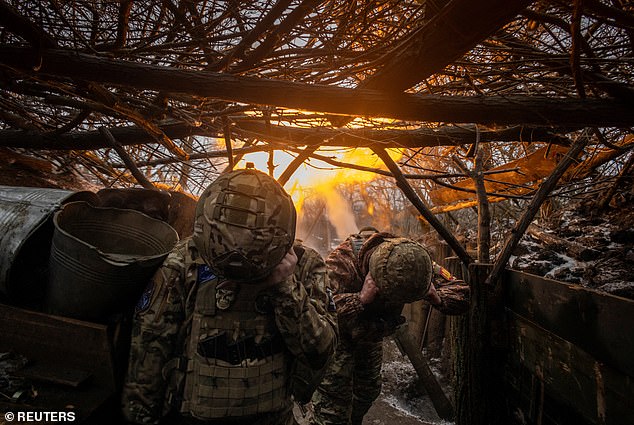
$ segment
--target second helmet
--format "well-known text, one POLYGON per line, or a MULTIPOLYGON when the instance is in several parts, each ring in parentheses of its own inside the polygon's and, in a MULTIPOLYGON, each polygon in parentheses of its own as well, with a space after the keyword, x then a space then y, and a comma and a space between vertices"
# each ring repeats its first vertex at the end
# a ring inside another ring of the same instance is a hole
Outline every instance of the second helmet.
POLYGON ((418 243, 410 239, 402 238, 387 238, 379 245, 371 255, 369 262, 369 270, 378 287, 381 299, 388 304, 400 304, 413 302, 422 299, 427 293, 431 285, 432 273, 432 261, 426 249, 418 243))

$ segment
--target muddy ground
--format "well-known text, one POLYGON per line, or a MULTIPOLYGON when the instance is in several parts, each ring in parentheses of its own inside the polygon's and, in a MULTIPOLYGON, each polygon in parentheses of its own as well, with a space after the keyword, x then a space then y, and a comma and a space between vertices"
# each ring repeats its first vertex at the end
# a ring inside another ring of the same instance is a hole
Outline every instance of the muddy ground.
MULTIPOLYGON (((454 423, 440 419, 434 409, 432 403, 419 382, 415 371, 408 359, 402 355, 391 338, 386 338, 384 345, 384 360, 382 370, 383 385, 381 394, 364 419, 363 425, 451 425, 454 423)), ((307 425, 309 421, 310 409, 306 417, 302 417, 300 413, 296 408, 296 417, 301 425, 307 425)), ((451 399, 452 395, 450 388, 445 388, 446 392, 451 399)))

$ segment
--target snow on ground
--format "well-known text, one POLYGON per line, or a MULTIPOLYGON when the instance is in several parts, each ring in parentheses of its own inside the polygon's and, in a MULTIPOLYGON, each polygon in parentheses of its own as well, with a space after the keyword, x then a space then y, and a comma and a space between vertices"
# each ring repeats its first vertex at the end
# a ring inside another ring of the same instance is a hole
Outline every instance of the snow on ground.
MULTIPOLYGON (((384 360, 382 370, 383 385, 381 395, 364 420, 364 425, 374 425, 396 423, 387 421, 398 418, 399 425, 413 425, 417 424, 438 425, 450 425, 454 424, 439 418, 430 399, 425 392, 409 359, 401 354, 393 340, 388 338, 384 342, 384 360)), ((445 388, 446 394, 451 398, 453 393, 450 388, 445 388)), ((431 360, 432 371, 438 375, 431 360)), ((441 383, 443 378, 439 376, 441 383)))
POLYGON ((566 252, 565 246, 548 245, 531 235, 525 235, 509 263, 511 268, 569 283, 577 284, 628 298, 634 298, 634 193, 618 205, 611 207, 599 214, 589 201, 579 203, 544 222, 533 222, 547 233, 586 250, 582 255, 566 252))
MULTIPOLYGON (((400 353, 392 338, 385 338, 384 343, 384 358, 382 370, 382 390, 380 395, 364 418, 363 425, 454 425, 454 422, 444 421, 438 417, 431 401, 420 384, 416 373, 408 358, 400 353)), ((308 425, 310 419, 312 406, 308 405, 306 409, 306 415, 302 415, 300 408, 295 408, 295 417, 300 425, 308 425)), ((445 388, 445 393, 451 398, 453 394, 451 388, 445 388)), ((433 370, 436 375, 437 371, 434 365, 434 358, 430 363, 433 370)))

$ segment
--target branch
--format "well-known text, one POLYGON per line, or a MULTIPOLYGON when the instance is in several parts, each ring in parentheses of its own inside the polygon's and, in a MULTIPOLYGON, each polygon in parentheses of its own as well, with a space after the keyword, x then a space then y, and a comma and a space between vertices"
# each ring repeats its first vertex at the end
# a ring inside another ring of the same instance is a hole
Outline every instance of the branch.
POLYGON ((37 26, 30 20, 21 15, 18 11, 4 1, 0 0, 0 23, 13 33, 23 38, 36 48, 57 48, 57 43, 53 38, 41 28, 37 26))
POLYGON ((116 140, 113 136, 111 132, 105 127, 100 127, 99 130, 100 132, 108 142, 115 150, 121 158, 137 181, 143 187, 148 189, 157 190, 155 186, 141 173, 134 162, 130 157, 125 150, 116 140))
MULTIPOLYGON (((255 135, 262 140, 269 140, 273 137, 278 141, 283 140, 292 145, 305 145, 318 144, 325 146, 368 147, 377 145, 384 148, 391 148, 395 147, 408 148, 434 147, 441 146, 458 146, 472 142, 476 136, 476 128, 471 126, 456 127, 422 128, 411 130, 391 130, 353 129, 349 128, 333 129, 320 127, 310 128, 302 128, 279 125, 267 127, 262 122, 248 121, 236 123, 236 129, 246 134, 255 135)), ((510 127, 491 130, 479 130, 479 141, 484 142, 508 141, 537 142, 544 142, 560 145, 569 146, 569 139, 556 134, 550 129, 517 125, 510 127)), ((562 131, 569 131, 573 129, 562 129, 562 131)))
POLYGON ((507 239, 501 253, 499 255, 491 272, 487 278, 486 283, 496 285, 496 295, 501 297, 502 285, 498 283, 499 278, 511 255, 528 227, 532 221, 541 204, 555 187, 558 181, 581 153, 586 145, 588 138, 580 136, 549 176, 543 183, 527 207, 525 212, 512 230, 510 235, 507 239))
POLYGON ((130 13, 132 6, 132 0, 122 0, 120 4, 119 10, 117 30, 117 36, 114 48, 121 48, 125 45, 127 38, 129 18, 130 18, 130 13))
POLYGON ((282 174, 278 179, 278 181, 283 187, 286 183, 301 164, 317 150, 319 146, 314 144, 313 146, 309 146, 299 153, 287 167, 282 174))
POLYGON ((273 51, 282 35, 288 32, 296 26, 306 15, 314 10, 324 0, 305 0, 295 9, 277 26, 273 29, 267 38, 240 63, 231 69, 231 72, 239 73, 248 70, 273 51))
POLYGON ((401 171, 398 166, 384 149, 373 148, 373 150, 390 170, 396 180, 397 185, 412 204, 448 244, 465 265, 467 265, 472 262, 472 259, 463 247, 453 235, 435 216, 418 196, 414 190, 403 176, 401 171))
MULTIPOLYGON (((458 146, 473 140, 474 132, 469 128, 444 127, 436 129, 398 130, 376 130, 354 129, 335 130, 320 128, 299 128, 279 126, 271 126, 270 131, 265 129, 265 124, 252 122, 239 122, 232 128, 239 134, 265 141, 284 144, 294 147, 317 144, 324 146, 400 148, 439 147, 441 146, 458 146)), ((0 146, 34 149, 81 150, 99 149, 109 146, 97 131, 85 131, 54 135, 44 135, 33 132, 10 130, 0 130, 0 146)), ((541 142, 567 146, 569 139, 541 128, 515 126, 498 130, 480 131, 480 142, 512 141, 525 142, 541 142)), ((222 137, 222 130, 206 126, 194 126, 180 122, 170 122, 156 125, 170 139, 180 139, 191 136, 222 137)), ((139 126, 129 126, 110 129, 122 145, 140 145, 154 143, 158 141, 139 126)), ((77 107, 91 107, 91 105, 81 104, 77 107)))
POLYGON ((232 101, 261 104, 339 114, 393 118, 414 121, 541 125, 619 127, 634 125, 634 105, 603 99, 583 99, 531 97, 469 97, 423 96, 404 93, 390 94, 377 90, 355 89, 237 76, 208 72, 178 69, 103 58, 79 53, 56 50, 47 50, 38 55, 26 48, 2 46, 0 50, 0 63, 22 69, 25 73, 33 74, 32 66, 42 62, 40 73, 85 80, 120 85, 142 89, 191 94, 232 101))
POLYGON ((427 78, 461 57, 488 36, 502 27, 533 1, 529 0, 510 1, 504 0, 486 0, 482 1, 464 0, 455 0, 449 2, 429 21, 382 59, 385 65, 371 77, 364 81, 362 87, 398 92, 402 91, 427 78))
POLYGON ((263 33, 268 30, 275 21, 287 8, 290 4, 292 0, 278 0, 266 16, 262 17, 255 27, 245 35, 238 45, 236 46, 217 63, 209 67, 209 70, 223 70, 234 58, 241 59, 244 57, 244 53, 261 35, 263 33))

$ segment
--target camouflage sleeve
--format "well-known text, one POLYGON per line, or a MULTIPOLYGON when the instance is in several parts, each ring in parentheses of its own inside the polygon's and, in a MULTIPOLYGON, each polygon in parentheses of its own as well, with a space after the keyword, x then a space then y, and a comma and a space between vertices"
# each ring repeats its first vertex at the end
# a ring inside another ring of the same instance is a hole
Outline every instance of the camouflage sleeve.
POLYGON ((334 351, 337 341, 338 331, 335 313, 328 309, 329 298, 326 292, 326 283, 327 275, 324 261, 318 253, 310 248, 304 247, 305 251, 303 261, 305 265, 292 276, 284 283, 277 286, 274 295, 276 324, 285 341, 287 347, 293 355, 304 358, 307 364, 315 369, 320 369, 327 363, 334 351))
POLYGON ((359 292, 364 284, 359 274, 350 241, 346 240, 334 250, 328 257, 326 261, 328 268, 329 283, 334 293, 334 301, 336 305, 338 318, 341 323, 348 323, 357 319, 359 314, 363 312, 364 307, 359 298, 359 292))
POLYGON ((337 308, 338 316, 339 320, 344 321, 356 320, 359 314, 364 311, 364 307, 361 301, 358 293, 345 293, 343 294, 336 294, 333 298, 337 308))
POLYGON ((154 275, 138 304, 134 314, 130 354, 127 373, 122 394, 122 403, 123 413, 127 421, 142 424, 157 424, 164 413, 164 404, 166 383, 162 375, 163 366, 175 355, 176 340, 184 319, 183 277, 178 265, 184 262, 174 250, 154 275))
POLYGON ((368 311, 361 301, 359 295, 365 278, 354 255, 350 241, 346 240, 335 249, 328 257, 326 261, 328 267, 329 281, 331 285, 335 290, 334 300, 336 305, 340 334, 354 341, 380 341, 383 337, 394 333, 397 328, 402 324, 402 319, 399 314, 395 315, 386 315, 381 312, 368 311))

